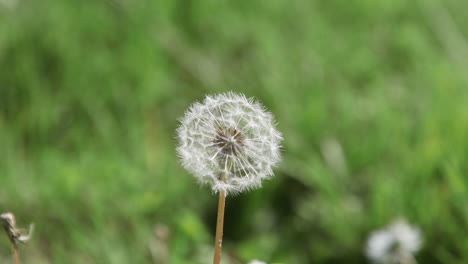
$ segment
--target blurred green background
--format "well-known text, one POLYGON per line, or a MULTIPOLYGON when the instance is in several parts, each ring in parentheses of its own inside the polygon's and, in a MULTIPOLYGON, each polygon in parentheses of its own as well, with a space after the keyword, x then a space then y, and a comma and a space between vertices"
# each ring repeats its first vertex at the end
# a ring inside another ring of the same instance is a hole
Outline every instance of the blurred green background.
MULTIPOLYGON (((0 212, 14 211, 20 226, 36 223, 34 239, 20 250, 25 263, 142 263, 175 264, 211 262, 217 200, 208 187, 199 187, 194 178, 180 167, 175 150, 175 131, 179 118, 193 101, 202 99, 205 94, 232 90, 256 97, 274 113, 284 136, 284 159, 272 180, 261 189, 227 199, 223 263, 241 264, 256 258, 271 263, 367 263, 363 251, 368 234, 401 216, 421 229, 425 244, 417 256, 418 263, 466 263, 468 259, 468 14, 468 0, 380 0, 203 1, 95 0, 66 1, 0 0, 0 212)), ((0 262, 8 263, 11 254, 7 238, 2 232, 0 239, 0 262)))

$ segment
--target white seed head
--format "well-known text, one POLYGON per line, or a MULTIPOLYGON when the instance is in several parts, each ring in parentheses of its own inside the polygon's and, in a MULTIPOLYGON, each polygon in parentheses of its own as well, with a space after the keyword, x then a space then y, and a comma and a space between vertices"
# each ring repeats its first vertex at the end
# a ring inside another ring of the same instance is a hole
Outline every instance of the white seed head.
POLYGON ((367 257, 375 263, 388 263, 401 262, 402 259, 411 259, 417 251, 421 248, 422 242, 420 231, 418 228, 411 226, 401 219, 398 219, 385 229, 378 230, 372 233, 369 238, 367 243, 366 252, 367 257))
POLYGON ((202 102, 195 102, 186 112, 177 131, 179 143, 177 151, 185 168, 197 178, 199 182, 211 185, 213 191, 218 192, 223 190, 227 193, 238 193, 243 191, 260 187, 262 180, 273 176, 273 169, 281 159, 280 148, 282 137, 276 128, 273 116, 260 104, 251 98, 247 99, 243 94, 228 93, 208 96, 202 102))
POLYGON ((248 263, 249 264, 266 264, 268 263, 261 261, 257 260, 253 260, 248 263))

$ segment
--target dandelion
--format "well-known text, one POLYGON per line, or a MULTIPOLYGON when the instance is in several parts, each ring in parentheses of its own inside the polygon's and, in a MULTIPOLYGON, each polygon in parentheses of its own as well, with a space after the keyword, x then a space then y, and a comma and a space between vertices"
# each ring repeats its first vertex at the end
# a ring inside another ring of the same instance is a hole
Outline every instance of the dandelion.
POLYGON ((396 263, 407 264, 413 264, 417 262, 414 258, 414 254, 421 248, 422 242, 420 230, 415 227, 411 226, 401 219, 399 219, 394 222, 388 228, 375 231, 369 237, 366 250, 366 254, 369 259, 375 263, 390 264, 396 263))
POLYGON ((266 264, 268 263, 261 261, 257 260, 253 260, 248 263, 249 264, 266 264))
POLYGON ((195 176, 203 184, 209 184, 214 192, 219 194, 219 199, 217 229, 215 248, 215 263, 219 263, 221 248, 225 198, 227 194, 234 194, 261 187, 262 181, 273 176, 273 168, 277 165, 281 158, 280 152, 281 134, 276 130, 274 118, 262 105, 251 98, 248 99, 243 95, 230 92, 206 97, 203 102, 194 103, 180 120, 181 124, 177 131, 179 143, 177 150, 182 162, 182 166, 195 176))
POLYGON ((210 184, 214 192, 238 193, 246 190, 260 187, 263 179, 267 179, 273 175, 272 169, 280 160, 280 143, 282 139, 281 134, 276 130, 273 116, 266 111, 264 107, 252 99, 248 99, 242 95, 231 93, 207 96, 202 103, 196 103, 192 105, 181 120, 181 125, 177 131, 180 144, 177 150, 181 158, 183 167, 193 174, 201 183, 210 184))
POLYGON ((13 247, 13 256, 15 264, 19 264, 18 244, 27 242, 31 238, 33 231, 34 225, 31 225, 29 230, 27 234, 25 229, 19 228, 16 227, 16 223, 14 215, 11 213, 4 213, 0 215, 0 223, 3 227, 7 234, 13 247))

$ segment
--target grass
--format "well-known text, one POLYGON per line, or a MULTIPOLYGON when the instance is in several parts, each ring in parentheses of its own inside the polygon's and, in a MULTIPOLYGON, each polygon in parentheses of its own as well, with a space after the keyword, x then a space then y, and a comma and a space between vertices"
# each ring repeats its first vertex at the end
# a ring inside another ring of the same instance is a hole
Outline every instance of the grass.
MULTIPOLYGON (((166 247, 170 250, 169 264, 211 262, 217 201, 207 188, 203 189, 179 166, 174 148, 174 133, 178 118, 192 101, 202 99, 204 94, 233 90, 257 97, 274 113, 285 138, 284 160, 275 177, 261 189, 228 200, 225 221, 224 249, 232 263, 245 263, 252 259, 286 263, 364 263, 363 245, 369 232, 386 225, 395 217, 404 216, 424 232, 424 248, 417 257, 420 263, 465 263, 468 258, 467 165, 468 134, 467 43, 468 29, 465 25, 467 4, 462 1, 279 1, 196 2, 188 1, 41 1, 21 1, 12 9, 0 6, 0 211, 14 211, 20 226, 35 222, 35 238, 20 252, 24 263, 158 263, 150 252, 166 247), (162 226, 169 230, 169 240, 164 240, 155 235, 155 229, 162 226), (335 142, 342 150, 342 156, 331 155, 328 142, 335 142)), ((0 260, 9 259, 9 246, 6 237, 0 240, 0 260)))

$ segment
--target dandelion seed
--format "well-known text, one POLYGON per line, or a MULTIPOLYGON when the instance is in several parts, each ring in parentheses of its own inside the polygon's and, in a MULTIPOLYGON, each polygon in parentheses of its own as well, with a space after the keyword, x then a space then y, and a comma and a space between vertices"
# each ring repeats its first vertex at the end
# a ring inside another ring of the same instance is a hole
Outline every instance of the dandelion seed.
POLYGON ((408 264, 412 264, 416 263, 414 256, 417 251, 421 248, 422 242, 420 230, 415 227, 408 225, 405 220, 399 219, 394 222, 388 228, 375 231, 370 236, 367 243, 366 254, 369 259, 375 263, 390 264, 397 263, 408 264))
POLYGON ((282 140, 281 134, 276 130, 273 116, 261 105, 252 99, 248 99, 243 95, 231 93, 207 96, 202 103, 196 103, 192 105, 181 120, 181 124, 177 131, 179 142, 177 150, 182 162, 183 167, 193 174, 201 183, 210 184, 214 192, 238 193, 243 191, 260 187, 262 180, 270 178, 273 174, 273 169, 280 160, 280 144, 282 140))

